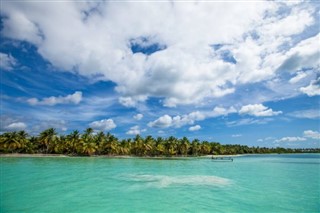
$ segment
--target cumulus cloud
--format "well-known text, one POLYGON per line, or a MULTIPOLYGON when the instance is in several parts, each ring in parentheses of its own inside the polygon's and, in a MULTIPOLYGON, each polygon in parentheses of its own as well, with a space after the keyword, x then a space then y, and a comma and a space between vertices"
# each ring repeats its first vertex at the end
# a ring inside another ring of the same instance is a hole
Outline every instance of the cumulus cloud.
POLYGON ((17 64, 17 60, 12 56, 9 54, 7 54, 0 52, 0 68, 4 70, 9 71, 13 69, 17 64))
POLYGON ((204 120, 208 115, 208 113, 206 112, 195 111, 188 114, 180 115, 182 116, 179 115, 172 117, 168 115, 165 115, 160 117, 154 121, 148 123, 149 128, 150 127, 163 128, 171 127, 179 128, 186 125, 192 125, 196 121, 204 120))
POLYGON ((212 112, 211 114, 210 112, 210 117, 217 117, 222 115, 225 116, 232 113, 236 113, 238 111, 233 107, 231 107, 227 109, 228 108, 219 107, 215 107, 212 112))
POLYGON ((143 114, 139 114, 141 113, 135 115, 132 117, 136 120, 141 120, 143 118, 143 114))
POLYGON ((237 110, 233 107, 225 108, 220 106, 216 106, 212 111, 195 111, 188 114, 179 115, 173 116, 167 115, 161 116, 157 119, 153 121, 148 123, 149 128, 150 127, 163 128, 172 127, 179 128, 186 125, 192 125, 197 121, 201 121, 210 118, 222 116, 226 116, 232 113, 237 113, 237 110))
POLYGON ((31 105, 44 105, 53 106, 59 104, 78 104, 81 102, 82 98, 82 92, 78 91, 77 91, 73 94, 72 94, 65 96, 57 96, 59 97, 52 96, 47 98, 43 98, 42 100, 35 98, 28 99, 27 102, 31 105))
POLYGON ((250 105, 242 106, 243 107, 239 110, 239 114, 246 114, 259 117, 264 116, 271 116, 278 115, 282 113, 282 111, 274 111, 265 106, 261 104, 248 104, 250 105))
POLYGON ((309 85, 305 87, 301 87, 300 90, 302 92, 306 94, 311 97, 312 96, 320 95, 320 77, 316 80, 311 81, 309 85))
POLYGON ((197 125, 189 127, 189 131, 197 131, 201 129, 201 126, 200 125, 197 125))
POLYGON ((306 138, 302 137, 283 137, 283 138, 275 140, 275 142, 293 142, 306 141, 306 138))
POLYGON ((308 138, 315 139, 319 140, 320 138, 320 133, 317 131, 307 130, 303 132, 304 136, 304 137, 308 138))
POLYGON ((6 126, 5 129, 9 131, 17 131, 26 129, 27 125, 23 122, 15 122, 13 123, 12 123, 6 126))
MULTIPOLYGON (((244 84, 269 80, 275 77, 278 70, 294 71, 304 66, 312 68, 318 67, 317 56, 319 51, 317 47, 318 37, 307 38, 297 44, 292 37, 296 36, 315 23, 313 6, 306 3, 302 8, 299 4, 286 5, 282 2, 270 1, 257 2, 253 1, 243 4, 243 2, 221 2, 209 4, 200 2, 180 4, 170 2, 141 4, 98 2, 78 2, 68 1, 48 4, 44 2, 18 2, 7 1, 2 3, 3 23, 2 35, 9 38, 30 42, 36 46, 38 53, 56 67, 71 72, 76 68, 78 74, 94 79, 98 76, 102 79, 116 83, 116 90, 120 95, 119 102, 126 107, 137 107, 138 103, 146 101, 150 97, 163 98, 163 105, 173 107, 184 104, 202 104, 205 100, 220 98, 236 92, 238 87, 244 84), (151 53, 150 49, 158 47, 157 51, 151 53), (213 48, 217 43, 222 48, 213 48), (280 12, 288 9, 288 13, 280 12), (132 48, 134 44, 139 48, 132 48), (149 52, 144 52, 147 48, 149 52)), ((30 103, 39 103, 34 98, 30 103)))
POLYGON ((208 118, 223 116, 225 116, 231 113, 235 113, 238 111, 233 107, 226 108, 222 107, 216 107, 211 111, 195 111, 188 114, 179 115, 173 116, 168 115, 164 115, 160 117, 154 121, 148 123, 149 128, 150 127, 163 128, 172 127, 179 128, 186 125, 193 125, 196 121, 200 121, 204 120, 208 118))
POLYGON ((152 122, 149 122, 148 125, 149 127, 164 128, 170 127, 172 124, 172 117, 168 115, 166 115, 159 117, 159 118, 152 122))
POLYGON ((136 135, 141 134, 141 133, 146 131, 146 129, 142 129, 142 131, 138 125, 131 127, 126 133, 126 134, 131 135, 136 135))
POLYGON ((116 125, 112 119, 103 119, 99 121, 95 121, 89 124, 90 127, 96 130, 107 131, 108 131, 112 129, 116 128, 117 125, 116 125))

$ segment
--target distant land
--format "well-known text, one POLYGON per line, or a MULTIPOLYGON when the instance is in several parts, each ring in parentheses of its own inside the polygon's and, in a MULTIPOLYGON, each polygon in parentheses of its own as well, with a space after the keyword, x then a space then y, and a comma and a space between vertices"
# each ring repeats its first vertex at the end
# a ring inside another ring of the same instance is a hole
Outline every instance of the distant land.
POLYGON ((0 135, 0 153, 4 154, 9 153, 36 154, 52 154, 74 156, 91 156, 95 155, 124 156, 146 156, 150 157, 163 156, 171 157, 178 156, 192 156, 215 155, 255 154, 280 153, 320 153, 320 148, 299 148, 295 149, 278 147, 273 148, 261 147, 250 147, 246 145, 230 144, 224 145, 217 142, 201 141, 197 139, 190 141, 187 137, 179 138, 171 136, 166 138, 160 137, 155 138, 151 136, 143 137, 137 134, 134 138, 124 139, 119 139, 110 133, 98 132, 96 134, 92 128, 88 128, 81 134, 76 130, 66 135, 59 135, 54 128, 50 128, 35 136, 30 136, 26 131, 12 132, 7 132, 0 135))

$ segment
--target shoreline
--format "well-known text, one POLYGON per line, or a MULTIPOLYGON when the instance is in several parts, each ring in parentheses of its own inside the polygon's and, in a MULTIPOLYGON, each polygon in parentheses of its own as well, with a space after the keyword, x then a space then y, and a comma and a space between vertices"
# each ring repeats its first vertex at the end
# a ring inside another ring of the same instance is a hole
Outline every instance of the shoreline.
POLYGON ((245 156, 245 154, 227 155, 214 155, 194 156, 170 156, 172 157, 164 156, 141 156, 121 155, 99 155, 85 156, 81 156, 75 155, 75 156, 60 154, 34 154, 14 153, 7 153, 5 154, 0 154, 0 158, 3 157, 19 157, 23 158, 32 157, 36 158, 47 157, 56 157, 69 158, 80 157, 103 158, 122 158, 126 159, 133 158, 152 159, 170 159, 195 158, 211 158, 212 156, 217 157, 236 157, 245 156))
MULTIPOLYGON (((213 157, 211 156, 217 157, 241 157, 253 155, 278 155, 280 154, 278 153, 272 153, 250 154, 245 154, 223 155, 215 155, 193 156, 143 156, 121 155, 103 155, 81 156, 77 155, 73 156, 71 155, 57 154, 35 154, 13 153, 0 153, 0 158, 4 157, 15 158, 43 158, 47 157, 52 158, 82 158, 86 157, 95 158, 105 158, 128 159, 132 158, 141 159, 159 159, 157 160, 166 159, 188 159, 202 158, 204 159, 213 157)), ((317 153, 282 153, 279 155, 291 154, 319 154, 317 153)))

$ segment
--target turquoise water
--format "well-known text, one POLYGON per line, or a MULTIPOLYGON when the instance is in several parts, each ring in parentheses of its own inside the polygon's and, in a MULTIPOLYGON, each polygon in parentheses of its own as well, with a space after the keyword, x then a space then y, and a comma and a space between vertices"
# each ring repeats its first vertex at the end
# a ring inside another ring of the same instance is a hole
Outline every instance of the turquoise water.
POLYGON ((0 186, 1 198, 1 212, 9 213, 14 212, 56 212, 176 212, 320 212, 320 154, 294 154, 292 155, 266 155, 244 156, 235 158, 233 162, 217 162, 207 158, 194 158, 174 160, 142 159, 135 158, 125 159, 87 158, 1 158, 1 182, 0 186))

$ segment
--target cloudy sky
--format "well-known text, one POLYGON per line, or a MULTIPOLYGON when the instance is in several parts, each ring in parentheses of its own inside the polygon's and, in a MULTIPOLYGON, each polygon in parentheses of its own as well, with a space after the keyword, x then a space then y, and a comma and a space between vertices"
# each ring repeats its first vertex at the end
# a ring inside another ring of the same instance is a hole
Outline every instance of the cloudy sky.
POLYGON ((320 67, 319 60, 320 48, 319 3, 311 1, 306 2, 294 1, 167 1, 77 1, 5 1, 1 1, 0 39, 1 99, 1 132, 25 129, 34 135, 51 126, 61 133, 67 133, 75 129, 82 130, 91 127, 97 131, 109 131, 120 138, 132 137, 136 134, 147 135, 197 138, 204 140, 260 146, 307 147, 320 147, 319 123, 320 67))

